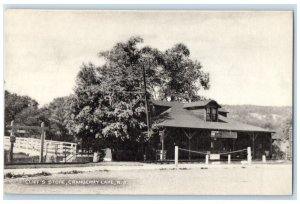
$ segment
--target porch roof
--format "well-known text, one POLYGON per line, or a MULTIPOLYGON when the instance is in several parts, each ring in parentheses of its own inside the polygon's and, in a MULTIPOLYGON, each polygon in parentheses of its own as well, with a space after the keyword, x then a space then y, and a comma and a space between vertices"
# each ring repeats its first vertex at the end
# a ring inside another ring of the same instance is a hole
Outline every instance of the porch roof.
POLYGON ((200 129, 223 130, 232 131, 255 132, 263 132, 274 133, 274 131, 269 130, 265 129, 255 126, 246 124, 230 119, 219 114, 218 116, 219 122, 212 122, 203 120, 200 116, 193 112, 184 108, 184 103, 176 102, 157 101, 153 101, 153 104, 159 106, 164 106, 171 107, 162 113, 157 117, 162 121, 156 125, 163 127, 168 127, 189 128, 200 129))

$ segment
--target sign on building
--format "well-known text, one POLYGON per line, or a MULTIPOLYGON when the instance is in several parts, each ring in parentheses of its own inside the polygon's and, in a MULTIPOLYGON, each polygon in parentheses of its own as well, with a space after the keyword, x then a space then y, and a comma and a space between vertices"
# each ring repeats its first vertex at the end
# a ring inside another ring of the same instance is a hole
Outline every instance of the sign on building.
POLYGON ((226 138, 237 139, 237 132, 225 131, 211 131, 211 137, 218 138, 226 138))

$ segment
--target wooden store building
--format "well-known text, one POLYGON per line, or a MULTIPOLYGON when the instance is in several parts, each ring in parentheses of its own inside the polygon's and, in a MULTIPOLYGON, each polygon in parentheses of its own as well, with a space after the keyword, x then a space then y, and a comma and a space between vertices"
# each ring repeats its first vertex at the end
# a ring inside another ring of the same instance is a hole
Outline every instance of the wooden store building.
MULTIPOLYGON (((202 159, 206 155, 197 154, 196 151, 203 152, 207 152, 207 154, 220 154, 221 160, 224 154, 224 159, 228 156, 223 153, 244 149, 251 146, 252 152, 252 159, 261 159, 264 154, 267 158, 271 158, 272 146, 272 137, 273 131, 235 121, 227 117, 229 113, 225 110, 214 100, 204 100, 206 101, 201 101, 185 103, 178 102, 156 101, 152 101, 152 112, 157 125, 161 130, 159 133, 161 140, 161 148, 164 153, 163 159, 174 159, 174 148, 175 146, 192 151, 180 152, 179 155, 179 159, 184 160, 191 160, 202 159)), ((238 152, 231 155, 232 159, 246 159, 246 152, 238 152)))

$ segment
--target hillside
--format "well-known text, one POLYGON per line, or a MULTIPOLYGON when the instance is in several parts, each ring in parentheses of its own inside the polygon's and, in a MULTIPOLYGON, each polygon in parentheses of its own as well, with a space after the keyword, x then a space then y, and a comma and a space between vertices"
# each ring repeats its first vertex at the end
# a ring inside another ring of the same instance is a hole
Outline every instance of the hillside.
POLYGON ((236 120, 241 122, 257 126, 268 129, 275 130, 281 137, 283 132, 285 128, 291 126, 292 116, 292 106, 283 106, 279 107, 271 106, 267 106, 245 105, 222 105, 222 107, 228 111, 228 117, 236 120))

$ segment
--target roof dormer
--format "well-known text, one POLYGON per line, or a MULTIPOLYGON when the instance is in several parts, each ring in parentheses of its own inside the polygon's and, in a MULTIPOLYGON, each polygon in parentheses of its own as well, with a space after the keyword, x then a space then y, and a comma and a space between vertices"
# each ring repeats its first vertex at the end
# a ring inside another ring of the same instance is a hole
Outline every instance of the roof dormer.
POLYGON ((204 100, 202 101, 198 101, 187 103, 185 103, 183 107, 186 109, 190 110, 195 109, 200 109, 208 107, 208 106, 211 107, 221 108, 221 106, 214 100, 204 100))
POLYGON ((222 108, 221 107, 216 101, 212 100, 206 100, 202 101, 198 101, 184 104, 184 106, 183 106, 185 109, 194 111, 197 110, 201 110, 206 113, 204 114, 205 118, 203 118, 207 121, 211 121, 214 122, 218 121, 218 108, 222 108))

